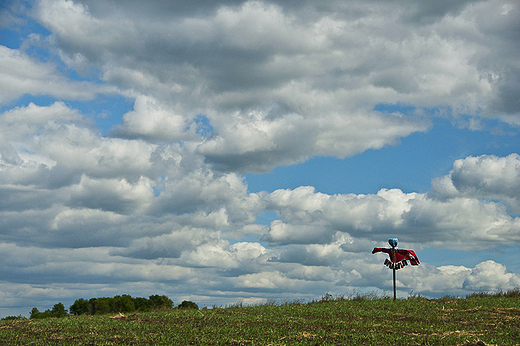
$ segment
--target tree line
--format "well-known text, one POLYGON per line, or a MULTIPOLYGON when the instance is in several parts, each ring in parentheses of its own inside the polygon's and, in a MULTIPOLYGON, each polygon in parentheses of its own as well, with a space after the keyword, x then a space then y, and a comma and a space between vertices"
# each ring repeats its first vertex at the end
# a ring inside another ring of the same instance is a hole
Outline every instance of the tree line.
MULTIPOLYGON (((162 295, 152 295, 148 298, 138 297, 132 297, 129 295, 119 295, 112 297, 92 298, 88 300, 81 298, 76 300, 69 308, 68 312, 61 302, 54 305, 52 309, 48 309, 41 313, 35 306, 29 315, 31 319, 54 317, 63 317, 71 315, 75 316, 84 315, 90 315, 114 313, 142 312, 164 310, 169 310, 174 308, 174 302, 166 296, 162 295)), ((198 309, 197 303, 189 301, 184 301, 176 307, 182 309, 198 309)))

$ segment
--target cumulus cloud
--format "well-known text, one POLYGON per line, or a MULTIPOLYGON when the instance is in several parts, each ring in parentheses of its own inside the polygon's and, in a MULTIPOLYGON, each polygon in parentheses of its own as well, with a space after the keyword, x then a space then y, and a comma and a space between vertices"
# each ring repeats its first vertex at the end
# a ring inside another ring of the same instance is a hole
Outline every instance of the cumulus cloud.
POLYGON ((329 266, 334 263, 338 263, 342 260, 346 259, 347 256, 344 250, 341 246, 340 242, 336 241, 335 243, 322 245, 323 244, 301 245, 291 246, 278 257, 276 261, 292 263, 299 263, 308 266, 329 266))
POLYGON ((52 32, 56 47, 65 56, 78 56, 99 67, 102 79, 137 97, 135 109, 124 116, 123 125, 116 133, 156 140, 182 139, 189 135, 184 132, 197 114, 207 114, 215 135, 200 145, 198 151, 218 169, 245 172, 267 172, 277 165, 288 165, 316 155, 332 155, 342 158, 367 150, 395 144, 398 139, 429 128, 423 117, 382 114, 372 111, 378 103, 409 103, 419 108, 444 107, 455 115, 496 116, 513 124, 517 111, 511 101, 515 88, 514 80, 509 77, 517 69, 512 61, 519 46, 507 35, 497 34, 496 27, 479 20, 490 13, 512 25, 518 7, 503 1, 479 2, 465 1, 431 5, 408 3, 403 8, 375 2, 369 12, 363 3, 353 2, 347 6, 331 1, 317 7, 308 1, 297 6, 290 2, 233 1, 193 6, 153 2, 144 8, 134 2, 128 6, 109 6, 100 1, 86 3, 57 0, 41 0, 36 8, 35 17, 52 32), (499 45, 495 51, 483 45, 479 35, 489 44, 499 45), (496 59, 496 53, 505 51, 507 43, 511 53, 496 59), (501 62, 493 67, 486 61, 501 62), (500 43, 492 38, 500 35, 500 43))
POLYGON ((56 66, 36 60, 20 50, 13 49, 0 45, 0 105, 5 104, 25 94, 52 96, 63 99, 85 100, 92 99, 98 94, 115 92, 117 88, 106 86, 99 86, 89 82, 71 81, 65 76, 61 75, 57 70, 56 66))
POLYGON ((151 2, 145 9, 135 3, 131 6, 108 6, 101 1, 89 1, 86 5, 58 0, 42 0, 37 7, 36 17, 51 30, 60 48, 71 55, 80 54, 93 63, 99 64, 105 76, 141 76, 142 82, 125 83, 114 77, 114 83, 144 90, 165 85, 176 86, 177 93, 169 91, 178 102, 203 102, 206 106, 192 108, 207 108, 220 111, 231 106, 245 115, 258 108, 268 111, 273 100, 299 114, 339 107, 354 103, 358 98, 355 94, 342 92, 356 88, 365 101, 373 94, 374 102, 412 102, 427 106, 443 104, 457 108, 473 105, 473 112, 486 105, 482 103, 506 93, 507 85, 493 89, 495 79, 508 78, 505 69, 514 69, 511 53, 492 60, 509 45, 509 53, 517 51, 518 45, 507 32, 513 33, 518 7, 506 1, 490 1, 473 4, 469 1, 430 5, 409 3, 404 8, 376 2, 368 12, 362 3, 354 2, 347 7, 330 0, 318 8, 308 2, 297 6, 289 2, 272 3, 255 1, 237 1, 228 3, 166 6, 160 2, 151 2), (398 19, 408 16, 422 18, 427 15, 437 20, 428 23, 404 22, 398 19), (479 34, 499 49, 489 50, 476 39, 479 34), (481 77, 486 73, 496 75, 492 81, 481 77), (500 61, 500 65, 493 68, 486 61, 500 61), (142 16, 132 16, 137 6, 142 16), (323 85, 324 76, 333 85, 323 85), (492 13, 493 22, 484 21, 492 13), (148 78, 159 83, 143 82, 148 78), (117 73, 117 69, 126 69, 124 73, 117 73), (160 11, 162 20, 155 20, 160 11), (319 102, 324 98, 331 102, 319 102), (182 101, 175 96, 180 93, 182 101))
POLYGON ((269 115, 261 112, 252 112, 246 117, 242 117, 239 121, 225 128, 220 128, 219 135, 208 139, 199 146, 197 151, 218 169, 262 173, 269 171, 276 165, 287 165, 300 162, 310 157, 324 155, 332 155, 344 158, 369 149, 379 149, 387 145, 395 144, 398 138, 404 137, 416 131, 423 131, 427 129, 427 124, 397 117, 374 113, 359 114, 355 115, 347 114, 331 114, 327 116, 306 117, 298 114, 286 115, 281 118, 269 119, 269 115))
POLYGON ((520 286, 520 276, 512 273, 508 273, 506 267, 503 265, 490 260, 479 264, 471 270, 470 275, 466 277, 463 284, 463 288, 471 289, 477 291, 492 291, 512 289, 520 286))
POLYGON ((433 199, 426 194, 413 193, 405 194, 400 189, 381 190, 375 195, 329 195, 315 192, 313 187, 302 187, 292 190, 278 190, 269 195, 267 207, 279 212, 281 218, 270 223, 269 233, 262 238, 272 244, 330 243, 343 235, 374 241, 390 234, 399 234, 399 238, 434 246, 463 249, 479 249, 487 247, 493 247, 502 242, 517 243, 520 232, 518 218, 509 215, 501 203, 475 198, 462 197, 446 200, 433 199))
POLYGON ((449 175, 435 179, 432 183, 432 190, 429 194, 437 198, 470 197, 496 199, 502 201, 517 214, 520 210, 520 155, 516 154, 511 154, 506 157, 500 157, 489 155, 484 155, 477 157, 469 157, 455 161, 453 168, 449 175))
POLYGON ((145 138, 151 141, 161 141, 174 142, 172 141, 194 138, 196 128, 192 126, 189 132, 191 122, 183 116, 175 113, 175 110, 163 105, 158 104, 158 101, 148 96, 137 96, 134 106, 134 110, 123 115, 122 124, 112 130, 112 135, 116 136, 131 137, 140 137, 145 138))
POLYGON ((142 177, 134 185, 123 179, 93 179, 83 175, 79 183, 73 186, 69 189, 70 193, 70 199, 68 204, 77 207, 87 207, 91 209, 99 209, 117 212, 121 214, 145 212, 147 208, 152 203, 153 195, 153 182, 149 179, 142 177))
MULTIPOLYGON (((129 247, 113 250, 113 254, 138 258, 150 259, 163 258, 179 258, 183 252, 201 248, 201 246, 219 238, 220 234, 210 229, 198 229, 185 226, 177 230, 172 230, 172 233, 160 235, 155 237, 146 237, 135 239, 129 247)), ((211 261, 206 264, 211 264, 211 261)), ((204 254, 206 251, 202 251, 204 254)))
POLYGON ((506 267, 502 264, 489 260, 477 264, 472 268, 450 265, 436 268, 429 265, 422 265, 411 273, 403 271, 399 273, 400 284, 410 287, 416 292, 424 292, 428 294, 445 294, 449 291, 454 295, 462 295, 474 292, 495 292, 499 290, 511 290, 519 286, 520 275, 516 274, 507 271, 506 267))

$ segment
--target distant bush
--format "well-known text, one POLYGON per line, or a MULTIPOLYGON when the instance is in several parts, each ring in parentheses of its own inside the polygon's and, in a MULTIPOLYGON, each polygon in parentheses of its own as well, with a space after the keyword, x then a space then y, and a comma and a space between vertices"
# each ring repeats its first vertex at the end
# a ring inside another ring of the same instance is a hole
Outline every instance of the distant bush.
POLYGON ((137 311, 141 311, 146 312, 151 310, 151 304, 152 304, 149 299, 140 297, 136 297, 138 298, 133 298, 134 306, 136 310, 137 311))
POLYGON ((311 304, 333 302, 356 301, 362 301, 383 300, 390 299, 390 296, 386 294, 378 294, 377 292, 361 293, 363 294, 354 292, 349 295, 340 295, 334 296, 328 292, 317 300, 311 300, 309 303, 311 304))
POLYGON ((52 316, 55 317, 64 317, 68 315, 68 313, 63 304, 61 302, 54 305, 51 311, 52 316))
POLYGON ((520 287, 519 287, 514 288, 514 289, 506 291, 500 290, 496 292, 477 292, 467 295, 466 294, 466 298, 473 298, 494 297, 500 297, 515 298, 519 298, 520 296, 520 287))
POLYGON ((114 312, 131 312, 136 310, 134 302, 131 296, 127 295, 124 295, 120 296, 116 296, 113 298, 109 300, 109 306, 111 311, 114 312))
POLYGON ((191 301, 184 301, 176 308, 183 309, 192 309, 199 310, 199 308, 197 304, 191 301))
POLYGON ((21 315, 18 316, 7 316, 1 319, 2 320, 10 321, 11 320, 24 320, 27 318, 21 315))
MULTIPOLYGON (((78 316, 81 315, 91 315, 123 312, 125 313, 137 311, 142 312, 149 311, 168 310, 173 309, 174 302, 166 296, 162 295, 153 295, 148 298, 144 298, 140 297, 134 298, 129 295, 118 295, 111 298, 109 297, 92 298, 88 300, 82 298, 78 299, 69 307, 70 315, 78 316)), ((62 303, 56 303, 52 309, 41 312, 35 307, 30 311, 30 319, 54 317, 64 317, 69 315, 62 303)))
POLYGON ((502 294, 501 296, 511 298, 520 298, 520 287, 515 287, 517 288, 508 291, 502 294))
POLYGON ((153 295, 148 298, 138 297, 134 298, 129 295, 119 295, 111 298, 108 297, 94 298, 89 299, 88 301, 82 298, 77 300, 71 305, 69 310, 72 315, 79 315, 88 314, 93 315, 110 313, 142 311, 164 310, 173 309, 173 301, 169 298, 167 296, 153 295))
POLYGON ((81 315, 90 313, 90 302, 82 298, 81 299, 77 299, 69 308, 70 313, 73 315, 81 315))
POLYGON ((67 310, 66 310, 64 306, 61 302, 56 304, 55 304, 51 310, 48 309, 43 312, 41 312, 35 307, 31 310, 30 317, 31 319, 46 318, 53 317, 57 318, 61 318, 67 316, 68 316, 67 310))
POLYGON ((162 295, 162 296, 157 295, 153 295, 149 297, 150 305, 150 309, 154 310, 163 309, 169 309, 173 308, 174 302, 166 296, 162 295))

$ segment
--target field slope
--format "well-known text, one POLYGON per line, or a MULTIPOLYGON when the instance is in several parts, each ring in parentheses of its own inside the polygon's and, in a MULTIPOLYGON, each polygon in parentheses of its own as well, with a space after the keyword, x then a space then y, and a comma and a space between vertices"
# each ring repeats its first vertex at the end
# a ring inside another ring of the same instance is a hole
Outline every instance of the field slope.
POLYGON ((448 298, 429 300, 419 297, 394 301, 390 299, 325 299, 310 303, 273 304, 247 307, 233 307, 196 310, 173 310, 169 311, 131 314, 127 316, 115 316, 103 315, 29 320, 21 319, 0 322, 0 345, 233 345, 480 345, 520 345, 520 298, 488 296, 483 295, 460 299, 448 298))

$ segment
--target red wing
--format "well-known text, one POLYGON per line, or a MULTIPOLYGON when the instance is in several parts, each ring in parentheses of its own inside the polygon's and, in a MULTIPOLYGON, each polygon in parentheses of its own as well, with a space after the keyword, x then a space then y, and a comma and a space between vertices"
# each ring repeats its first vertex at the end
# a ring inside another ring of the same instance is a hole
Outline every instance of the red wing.
POLYGON ((372 254, 379 252, 384 252, 389 254, 391 253, 391 249, 385 248, 375 247, 372 252, 372 254))
POLYGON ((384 252, 390 255, 392 262, 399 262, 405 260, 409 260, 411 265, 418 265, 420 264, 419 260, 417 256, 413 250, 397 249, 395 249, 395 259, 396 260, 392 259, 392 249, 375 247, 372 252, 372 254, 379 252, 384 252))
POLYGON ((401 259, 409 260, 411 265, 418 265, 420 264, 419 260, 417 256, 413 250, 397 249, 396 250, 396 251, 399 256, 395 256, 397 257, 401 256, 403 258, 401 259))

